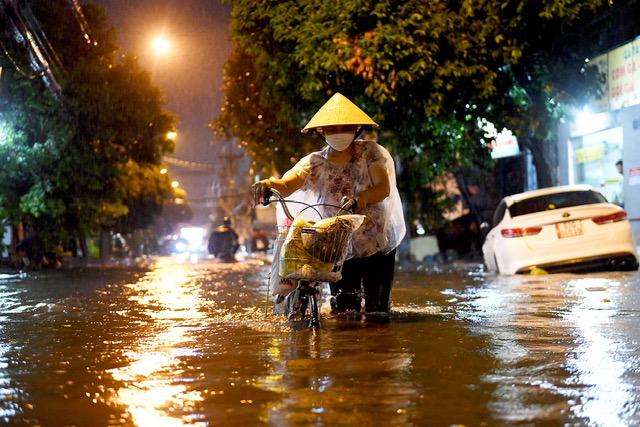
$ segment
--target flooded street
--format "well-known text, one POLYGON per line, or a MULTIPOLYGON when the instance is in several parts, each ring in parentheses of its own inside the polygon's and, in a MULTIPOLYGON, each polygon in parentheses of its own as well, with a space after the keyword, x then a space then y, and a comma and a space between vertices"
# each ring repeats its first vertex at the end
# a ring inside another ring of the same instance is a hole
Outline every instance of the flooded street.
POLYGON ((605 273, 499 277, 485 274, 481 265, 465 264, 398 269, 393 295, 393 312, 387 315, 329 315, 328 303, 323 306, 321 330, 294 330, 281 318, 264 315, 268 266, 255 263, 218 264, 212 261, 182 264, 171 258, 162 258, 152 267, 61 271, 0 276, 0 420, 13 425, 90 426, 271 425, 275 426, 324 425, 418 426, 483 425, 564 425, 623 426, 640 424, 640 273, 605 273))

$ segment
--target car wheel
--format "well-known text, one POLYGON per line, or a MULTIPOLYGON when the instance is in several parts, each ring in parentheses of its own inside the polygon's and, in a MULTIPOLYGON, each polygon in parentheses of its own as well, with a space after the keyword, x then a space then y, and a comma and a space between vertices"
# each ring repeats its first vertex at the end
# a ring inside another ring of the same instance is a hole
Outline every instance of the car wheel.
POLYGON ((497 258, 494 254, 494 258, 495 268, 496 274, 500 274, 500 270, 498 264, 497 258))

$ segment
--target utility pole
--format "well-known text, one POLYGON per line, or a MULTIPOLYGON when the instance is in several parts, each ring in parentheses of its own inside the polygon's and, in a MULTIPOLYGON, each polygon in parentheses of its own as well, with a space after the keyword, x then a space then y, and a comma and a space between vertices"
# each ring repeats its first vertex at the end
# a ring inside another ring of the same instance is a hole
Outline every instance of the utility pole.
POLYGON ((251 227, 251 204, 249 192, 249 183, 242 180, 248 176, 242 167, 242 161, 245 157, 241 148, 237 148, 235 140, 223 141, 215 162, 222 165, 216 169, 215 175, 208 194, 208 205, 211 209, 212 219, 219 222, 224 216, 228 216, 232 219, 234 228, 239 234, 241 243, 251 239, 252 234, 251 227))

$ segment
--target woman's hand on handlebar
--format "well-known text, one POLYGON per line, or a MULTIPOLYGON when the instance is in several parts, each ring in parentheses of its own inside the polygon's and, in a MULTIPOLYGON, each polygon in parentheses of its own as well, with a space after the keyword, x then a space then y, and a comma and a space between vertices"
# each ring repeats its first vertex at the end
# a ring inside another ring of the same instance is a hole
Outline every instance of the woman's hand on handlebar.
POLYGON ((358 198, 355 200, 356 206, 356 212, 361 212, 367 207, 368 203, 368 201, 365 195, 361 194, 360 194, 358 198))
POLYGON ((259 181, 253 184, 254 198, 254 205, 262 204, 267 206, 268 202, 267 201, 270 196, 270 191, 271 185, 270 180, 266 179, 266 180, 259 181))
POLYGON ((369 203, 366 194, 360 193, 357 198, 343 198, 342 202, 343 204, 343 209, 348 210, 354 213, 361 212, 366 208, 369 203))
POLYGON ((351 198, 345 196, 345 197, 342 198, 341 203, 341 209, 345 211, 350 211, 348 212, 356 213, 357 209, 358 200, 351 198))

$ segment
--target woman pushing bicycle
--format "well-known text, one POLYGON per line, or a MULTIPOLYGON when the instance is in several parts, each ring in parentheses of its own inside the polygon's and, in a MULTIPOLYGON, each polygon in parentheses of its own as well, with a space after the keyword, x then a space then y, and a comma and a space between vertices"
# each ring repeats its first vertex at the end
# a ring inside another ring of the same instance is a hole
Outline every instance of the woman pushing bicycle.
MULTIPOLYGON (((327 143, 326 147, 303 158, 280 179, 269 179, 256 182, 253 187, 256 204, 261 203, 268 189, 275 189, 284 197, 291 197, 315 205, 341 206, 344 198, 356 200, 356 213, 366 216, 363 224, 354 232, 350 257, 342 266, 342 280, 330 284, 332 299, 332 311, 361 310, 360 294, 364 291, 366 312, 388 312, 395 265, 395 252, 406 231, 401 202, 396 185, 395 168, 393 160, 388 151, 376 142, 358 138, 363 131, 378 126, 367 114, 340 93, 336 93, 313 117, 302 131, 310 135, 315 134, 327 143)), ((340 213, 327 206, 323 215, 330 216, 340 213)))

